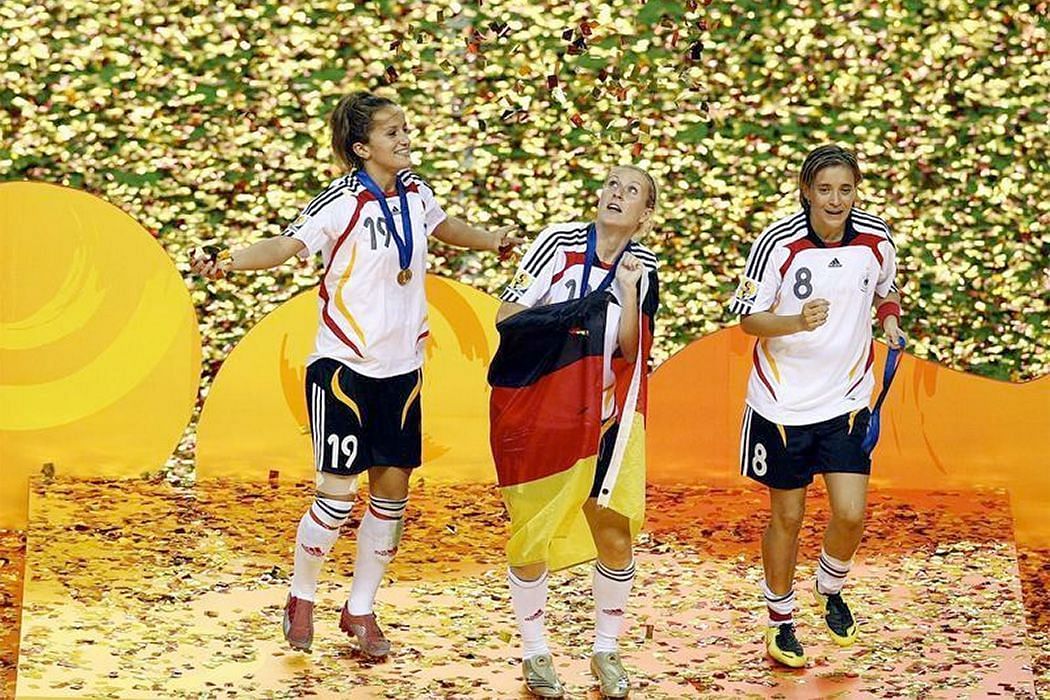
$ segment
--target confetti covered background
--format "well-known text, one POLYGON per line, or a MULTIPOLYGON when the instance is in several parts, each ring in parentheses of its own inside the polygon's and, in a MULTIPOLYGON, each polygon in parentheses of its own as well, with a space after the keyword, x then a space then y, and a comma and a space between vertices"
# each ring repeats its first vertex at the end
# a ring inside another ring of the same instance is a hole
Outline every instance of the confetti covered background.
MULTIPOLYGON (((517 222, 532 237, 545 223, 590 215, 600 180, 610 165, 631 159, 651 169, 661 182, 661 209, 649 243, 664 260, 658 358, 665 358, 690 340, 734 322, 724 309, 750 242, 762 228, 796 206, 794 178, 806 150, 829 139, 856 148, 866 173, 861 205, 886 217, 895 233, 911 352, 952 367, 1017 382, 1046 374, 1050 236, 1047 4, 954 0, 819 3, 697 2, 522 3, 392 2, 239 3, 187 0, 118 2, 5 0, 0 12, 0 177, 62 183, 100 195, 149 228, 185 274, 189 248, 206 242, 236 245, 277 233, 335 173, 324 120, 339 96, 354 89, 383 89, 401 101, 414 125, 418 170, 433 183, 447 210, 482 224, 517 222)), ((220 364, 240 338, 268 312, 318 281, 316 261, 214 284, 187 277, 199 314, 205 361, 202 400, 220 364)), ((513 271, 493 258, 433 246, 431 269, 496 293, 513 271)), ((1026 591, 1044 591, 1050 566, 1046 552, 1021 553, 1026 591)), ((1027 612, 1043 643, 1036 671, 1047 674, 1046 607, 1040 596, 1027 612)), ((179 481, 192 479, 192 429, 168 469, 179 481)), ((6 582, 22 535, 2 532, 0 582, 6 582)), ((4 588, 0 613, 18 609, 18 587, 4 588)))
MULTIPOLYGON (((749 243, 764 226, 795 207, 794 179, 806 150, 829 139, 857 148, 867 175, 861 193, 863 206, 884 215, 895 231, 912 351, 957 368, 1017 381, 1045 374, 1050 208, 1046 154, 1050 148, 1046 5, 947 0, 874 3, 741 2, 481 3, 315 2, 293 6, 272 2, 12 2, 0 7, 0 167, 6 178, 40 179, 87 189, 135 215, 186 270, 188 249, 204 240, 237 244, 277 233, 334 174, 325 119, 339 96, 351 90, 384 88, 397 96, 415 125, 414 147, 421 173, 433 182, 448 211, 485 223, 518 222, 532 236, 547 222, 590 215, 599 181, 610 164, 631 159, 650 167, 662 183, 661 211, 650 243, 666 261, 660 357, 732 321, 725 307, 749 243)), ((210 286, 195 279, 209 376, 238 339, 263 315, 318 279, 314 263, 210 286)), ((435 247, 433 268, 496 293, 512 269, 488 257, 435 247)))

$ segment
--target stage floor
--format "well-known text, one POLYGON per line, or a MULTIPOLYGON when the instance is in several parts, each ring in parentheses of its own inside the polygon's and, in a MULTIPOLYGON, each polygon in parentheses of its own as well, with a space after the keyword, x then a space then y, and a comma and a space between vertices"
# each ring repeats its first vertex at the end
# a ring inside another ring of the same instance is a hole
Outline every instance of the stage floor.
MULTIPOLYGON (((327 562, 319 593, 314 650, 310 656, 286 649, 279 628, 297 521, 310 499, 310 485, 207 481, 185 491, 148 481, 89 482, 60 480, 35 483, 31 491, 17 676, 17 697, 270 697, 493 698, 526 697, 518 677, 517 642, 502 563, 505 517, 493 487, 423 485, 413 491, 402 548, 379 595, 378 615, 395 647, 391 658, 379 664, 362 659, 337 630, 338 615, 352 572, 354 530, 348 530, 327 562)), ((638 573, 622 645, 638 698, 751 696, 794 697, 976 696, 1036 697, 1033 660, 1046 661, 1045 630, 1028 637, 1008 501, 998 492, 930 493, 873 490, 867 534, 847 591, 863 628, 858 645, 843 651, 824 638, 808 590, 827 510, 823 494, 814 488, 803 538, 799 582, 799 634, 812 659, 804 671, 779 670, 765 659, 759 638, 765 615, 757 588, 760 572, 757 543, 764 519, 765 495, 743 485, 738 488, 652 487, 648 496, 649 522, 637 549, 638 573)), ((592 635, 589 566, 552 574, 548 629, 557 663, 573 697, 598 697, 585 668, 592 635)))

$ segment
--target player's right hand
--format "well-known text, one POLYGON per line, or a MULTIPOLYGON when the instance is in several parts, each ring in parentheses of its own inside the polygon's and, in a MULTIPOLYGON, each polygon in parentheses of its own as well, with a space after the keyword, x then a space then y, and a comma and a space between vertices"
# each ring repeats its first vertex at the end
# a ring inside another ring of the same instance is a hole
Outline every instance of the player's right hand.
POLYGON ((211 280, 222 278, 225 274, 225 270, 216 258, 215 254, 207 248, 196 248, 191 251, 191 256, 190 265, 191 271, 211 280))
POLYGON ((815 299, 804 303, 799 317, 804 331, 812 331, 821 326, 827 321, 829 306, 829 302, 824 299, 815 299))

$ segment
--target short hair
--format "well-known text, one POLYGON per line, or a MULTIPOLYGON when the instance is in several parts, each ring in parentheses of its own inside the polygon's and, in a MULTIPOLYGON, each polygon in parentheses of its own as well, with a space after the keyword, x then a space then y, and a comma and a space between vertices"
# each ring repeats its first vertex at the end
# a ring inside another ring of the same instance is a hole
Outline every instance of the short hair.
POLYGON ((856 183, 861 182, 862 174, 856 156, 852 151, 834 144, 828 144, 817 147, 805 157, 799 177, 799 199, 803 208, 808 210, 810 206, 802 191, 804 187, 810 187, 820 171, 828 167, 845 166, 851 169, 856 183))
POLYGON ((331 128, 331 142, 333 153, 341 165, 348 170, 363 168, 364 162, 353 150, 354 143, 367 143, 372 126, 375 114, 386 107, 397 106, 392 100, 369 92, 361 91, 344 96, 338 103, 329 118, 329 124, 331 128))

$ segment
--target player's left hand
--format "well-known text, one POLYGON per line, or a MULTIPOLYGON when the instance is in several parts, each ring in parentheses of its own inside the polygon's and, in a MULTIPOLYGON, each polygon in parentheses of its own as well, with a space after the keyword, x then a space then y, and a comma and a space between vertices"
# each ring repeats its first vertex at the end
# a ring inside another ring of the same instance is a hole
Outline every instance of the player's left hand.
POLYGON ((897 316, 890 315, 885 318, 883 325, 884 331, 886 335, 886 339, 887 345, 891 348, 901 349, 904 345, 904 336, 899 327, 897 316))
POLYGON ((623 290, 633 290, 640 280, 644 270, 643 263, 631 253, 625 252, 616 270, 616 279, 623 290))
POLYGON ((494 230, 491 233, 493 239, 492 250, 498 253, 500 259, 503 260, 509 257, 517 245, 525 242, 525 240, 517 235, 518 225, 507 225, 494 230))

